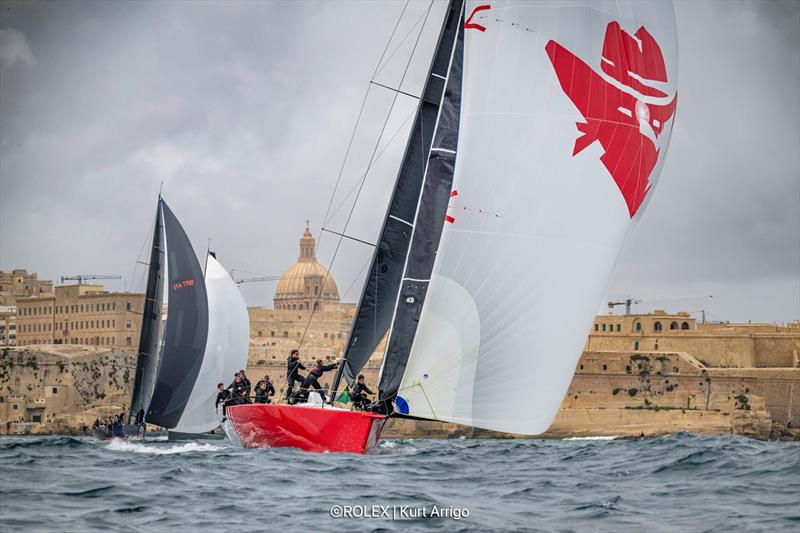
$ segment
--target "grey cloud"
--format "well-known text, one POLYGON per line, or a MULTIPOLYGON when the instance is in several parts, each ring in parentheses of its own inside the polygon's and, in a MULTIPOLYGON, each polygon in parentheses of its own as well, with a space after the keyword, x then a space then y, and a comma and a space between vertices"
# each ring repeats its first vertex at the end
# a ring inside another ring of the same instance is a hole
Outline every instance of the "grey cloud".
MULTIPOLYGON (((3 38, 0 101, 0 268, 30 268, 49 278, 72 273, 120 273, 133 285, 131 272, 153 219, 156 196, 163 180, 166 199, 182 221, 200 254, 210 241, 225 267, 279 275, 298 255, 297 242, 308 217, 319 240, 319 260, 328 265, 337 241, 319 230, 368 81, 402 7, 402 2, 228 2, 222 3, 142 2, 4 2, 0 26, 23 35, 32 63, 3 38)), ((800 317, 800 203, 798 9, 797 3, 683 3, 676 4, 681 46, 679 108, 669 157, 653 202, 625 248, 608 289, 610 298, 629 294, 650 299, 713 293, 713 315, 725 319, 783 320, 800 317)), ((407 134, 400 127, 415 103, 401 96, 386 131, 399 134, 371 170, 347 232, 374 242, 407 134)), ((365 168, 393 94, 373 86, 334 205, 339 205, 365 168)), ((350 302, 357 298, 363 278, 357 275, 371 251, 363 245, 345 240, 331 269, 350 302)), ((443 6, 436 4, 403 89, 418 93, 443 6)), ((380 82, 396 85, 413 42, 407 39, 380 75, 380 82)), ((249 304, 270 303, 274 285, 257 284, 242 286, 249 304)), ((424 12, 426 3, 411 2, 397 35, 405 35, 424 12)), ((351 205, 346 203, 328 225, 341 230, 351 205)), ((700 303, 691 300, 660 305, 695 310, 700 303)))

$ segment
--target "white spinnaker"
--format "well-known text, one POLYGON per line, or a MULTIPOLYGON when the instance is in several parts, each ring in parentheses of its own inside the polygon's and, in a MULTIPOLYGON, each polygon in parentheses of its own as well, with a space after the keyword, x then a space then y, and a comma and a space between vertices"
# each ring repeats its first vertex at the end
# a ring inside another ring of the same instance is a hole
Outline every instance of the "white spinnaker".
POLYGON ((208 336, 202 365, 194 387, 180 420, 174 431, 189 433, 201 433, 211 431, 221 423, 221 414, 216 412, 217 383, 223 382, 227 383, 237 371, 246 367, 249 341, 249 320, 246 305, 237 286, 222 266, 213 256, 208 255, 205 279, 209 310, 208 336))
MULTIPOLYGON (((407 402, 411 415, 519 434, 539 434, 549 427, 567 390, 619 250, 630 227, 639 219, 650 194, 632 218, 620 189, 600 159, 605 151, 598 140, 573 156, 576 139, 581 136, 575 125, 586 121, 563 89, 544 47, 553 39, 600 73, 606 27, 614 20, 631 36, 643 25, 659 43, 667 71, 668 83, 660 85, 670 97, 677 93, 677 42, 674 16, 670 2, 591 1, 563 3, 492 2, 488 10, 475 10, 482 2, 467 2, 466 15, 486 29, 466 29, 462 106, 456 168, 449 214, 455 219, 445 227, 411 353, 398 395, 407 402)), ((673 123, 671 118, 657 139, 661 150, 649 180, 651 193, 661 170, 673 123)))

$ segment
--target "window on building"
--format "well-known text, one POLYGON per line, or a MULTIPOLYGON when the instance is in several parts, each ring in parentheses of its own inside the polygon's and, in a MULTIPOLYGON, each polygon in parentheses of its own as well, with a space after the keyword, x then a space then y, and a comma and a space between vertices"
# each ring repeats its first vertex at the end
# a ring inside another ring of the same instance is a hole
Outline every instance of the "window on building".
POLYGON ((58 391, 57 387, 52 387, 52 394, 57 394, 58 392, 58 391))
POLYGON ((634 344, 634 350, 637 351, 639 350, 640 345, 639 341, 635 341, 634 344))
POLYGON ((327 339, 328 337, 328 333, 324 333, 324 338, 327 339))
POLYGON ((617 324, 616 329, 617 332, 620 332, 621 330, 621 324, 617 324))
POLYGON ((607 370, 607 366, 605 363, 602 367, 605 372, 607 370))
POLYGON ((599 331, 599 324, 595 323, 594 325, 594 329, 595 331, 599 331))
POLYGON ((274 331, 270 331, 270 337, 275 337, 275 333, 274 331))
POLYGON ((82 303, 80 306, 80 312, 84 312, 84 306, 82 303))
POLYGON ((605 333, 606 329, 606 324, 602 324, 602 331, 604 331, 605 333))
POLYGON ((315 296, 319 294, 319 287, 316 287, 315 286, 314 291, 315 296))
POLYGON ((126 346, 130 346, 132 345, 132 341, 131 337, 126 337, 126 346))
POLYGON ((683 330, 687 330, 689 329, 689 325, 688 322, 683 322, 681 325, 681 329, 683 330))
POLYGON ((283 337, 286 338, 288 338, 288 331, 284 331, 283 333, 283 337))
POLYGON ((131 320, 127 320, 126 323, 126 328, 131 328, 132 326, 132 322, 131 320))
POLYGON ((133 311, 133 304, 132 302, 128 302, 126 305, 126 310, 129 311, 133 311))
POLYGON ((114 303, 116 302, 112 303, 112 310, 115 311, 116 309, 116 303, 114 303))
POLYGON ((678 323, 674 321, 670 323, 670 330, 677 330, 678 328, 678 323))
POLYGON ((640 332, 642 327, 641 323, 642 322, 636 321, 634 327, 635 331, 639 332, 639 330, 640 332))
POLYGON ((662 324, 659 322, 661 321, 656 321, 653 326, 654 331, 662 331, 662 324))
POLYGON ((258 331, 258 337, 262 337, 262 331, 258 331))

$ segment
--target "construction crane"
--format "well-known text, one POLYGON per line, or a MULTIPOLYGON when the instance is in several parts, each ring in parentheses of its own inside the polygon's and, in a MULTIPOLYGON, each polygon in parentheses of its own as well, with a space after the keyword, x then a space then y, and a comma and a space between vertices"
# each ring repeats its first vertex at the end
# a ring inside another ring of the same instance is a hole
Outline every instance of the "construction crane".
POLYGON ((91 280, 101 280, 122 279, 122 275, 114 275, 78 274, 80 275, 66 276, 61 276, 60 280, 62 284, 66 281, 77 281, 80 286, 84 281, 91 280))
MULTIPOLYGON (((613 313, 614 307, 621 305, 625 305, 625 314, 631 314, 631 308, 633 304, 646 303, 652 303, 670 301, 705 299, 713 298, 713 295, 705 295, 703 296, 679 297, 663 298, 648 300, 630 298, 620 301, 609 301, 608 303, 609 313, 613 313)), ((705 317, 703 317, 703 323, 705 323, 705 317)), ((705 315, 704 311, 702 315, 705 315)))
POLYGON ((609 301, 608 303, 609 313, 613 313, 615 307, 621 305, 625 305, 625 314, 631 314, 631 310, 632 304, 637 304, 643 301, 639 299, 628 298, 623 301, 609 301))
POLYGON ((283 276, 260 276, 258 277, 244 278, 238 279, 234 279, 235 283, 239 285, 246 283, 262 282, 279 281, 283 276))

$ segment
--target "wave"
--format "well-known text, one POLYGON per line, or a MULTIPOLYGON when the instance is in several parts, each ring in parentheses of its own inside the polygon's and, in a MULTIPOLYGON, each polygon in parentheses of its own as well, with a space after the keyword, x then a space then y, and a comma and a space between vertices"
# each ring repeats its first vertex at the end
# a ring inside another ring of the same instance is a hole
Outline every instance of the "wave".
POLYGON ((567 437, 560 440, 567 441, 605 441, 614 440, 618 438, 618 436, 591 436, 587 437, 567 437))
POLYGON ((107 446, 107 449, 112 451, 159 455, 164 455, 188 453, 199 452, 212 452, 222 450, 222 447, 215 446, 207 443, 190 442, 178 445, 167 447, 150 445, 143 443, 124 441, 125 440, 112 439, 107 446))
POLYGON ((69 436, 51 437, 47 437, 14 437, 12 440, 0 442, 0 450, 9 450, 21 448, 54 447, 60 447, 77 448, 89 445, 89 440, 69 436))

